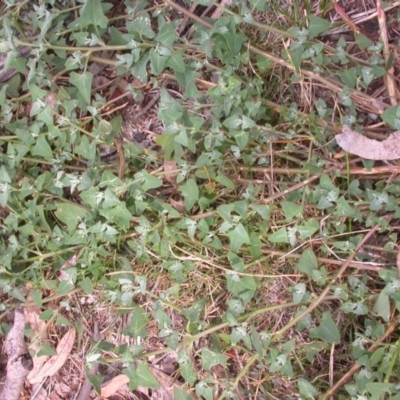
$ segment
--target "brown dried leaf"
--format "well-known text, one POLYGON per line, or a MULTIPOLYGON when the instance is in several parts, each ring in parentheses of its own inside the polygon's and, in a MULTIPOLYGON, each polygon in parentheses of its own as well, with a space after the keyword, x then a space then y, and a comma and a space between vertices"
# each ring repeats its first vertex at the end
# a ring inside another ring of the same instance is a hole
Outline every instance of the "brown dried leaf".
POLYGON ((176 200, 171 196, 168 201, 177 211, 182 213, 186 211, 186 206, 185 208, 184 201, 182 200, 176 200))
POLYGON ((106 398, 111 396, 117 392, 121 386, 125 385, 125 384, 129 383, 129 379, 126 375, 120 374, 112 379, 108 382, 101 388, 101 397, 105 397, 106 398))
POLYGON ((69 355, 72 349, 76 334, 75 328, 70 328, 69 330, 60 341, 57 347, 56 351, 56 355, 51 357, 41 368, 36 376, 31 378, 30 382, 32 384, 40 382, 47 376, 52 376, 63 366, 69 355))
MULTIPOLYGON (((24 308, 25 322, 29 324, 33 332, 34 341, 29 345, 29 349, 34 351, 36 355, 37 354, 40 349, 42 343, 47 340, 47 336, 46 323, 40 319, 41 309, 37 306, 33 306, 24 308)), ((29 381, 36 376, 43 365, 48 359, 49 357, 45 355, 41 356, 35 355, 32 359, 33 361, 33 368, 28 375, 27 380, 29 381)), ((28 301, 32 301, 29 295, 28 297, 28 301)))
POLYGON ((175 187, 177 187, 176 179, 177 175, 177 165, 175 161, 173 160, 164 160, 164 168, 165 176, 164 174, 165 179, 169 182, 175 187))
POLYGON ((400 132, 392 133, 388 138, 381 142, 376 140, 370 139, 357 132, 352 130, 349 126, 344 125, 342 129, 342 133, 335 136, 337 142, 340 147, 347 152, 366 159, 377 160, 394 160, 400 158, 400 132))

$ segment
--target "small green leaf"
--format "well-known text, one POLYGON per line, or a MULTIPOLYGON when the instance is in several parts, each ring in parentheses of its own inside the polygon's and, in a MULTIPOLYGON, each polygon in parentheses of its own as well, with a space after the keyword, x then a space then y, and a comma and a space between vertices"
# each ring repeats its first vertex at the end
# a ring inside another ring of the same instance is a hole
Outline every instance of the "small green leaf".
POLYGON ((129 33, 135 34, 139 36, 140 40, 144 37, 151 39, 155 37, 155 34, 151 26, 151 23, 150 18, 148 13, 144 12, 142 12, 139 16, 130 23, 127 24, 127 28, 129 33))
POLYGON ((389 295, 388 297, 384 292, 385 291, 381 291, 379 294, 375 304, 372 310, 386 322, 390 321, 390 315, 391 311, 389 295))
POLYGON ((204 368, 208 371, 210 371, 211 367, 212 367, 216 365, 220 365, 225 366, 226 363, 228 359, 226 356, 218 353, 213 352, 206 348, 202 348, 201 353, 202 363, 204 368))
POLYGON ((39 352, 35 355, 39 357, 44 356, 53 356, 57 354, 54 349, 50 346, 50 344, 45 342, 41 347, 39 351, 39 352))
POLYGON ((88 277, 86 277, 77 284, 88 294, 92 294, 93 292, 93 285, 91 281, 88 277))
POLYGON ((125 335, 132 337, 139 337, 143 338, 147 336, 148 332, 146 328, 148 322, 148 318, 142 308, 137 306, 134 310, 131 317, 131 322, 127 328, 122 331, 125 335))
POLYGON ((265 349, 264 349, 258 333, 254 326, 251 326, 251 330, 250 337, 252 344, 254 348, 260 357, 263 357, 265 353, 265 349))
POLYGON ((315 255, 311 248, 307 248, 301 255, 297 265, 297 268, 301 274, 302 273, 309 275, 307 276, 312 276, 313 272, 313 271, 318 269, 318 263, 315 255))
POLYGON ((87 28, 89 24, 97 27, 103 28, 107 28, 108 24, 108 18, 104 15, 102 7, 102 1, 98 0, 85 0, 84 5, 80 11, 80 16, 75 22, 81 28, 87 28))
POLYGON ((314 399, 319 393, 317 389, 308 381, 302 378, 298 378, 298 384, 299 392, 301 396, 301 398, 305 400, 308 399, 314 399))
POLYGON ((398 130, 400 130, 400 105, 397 105, 384 111, 381 117, 384 121, 392 127, 398 130))
POLYGON ((238 224, 237 224, 235 228, 227 233, 228 237, 230 238, 231 246, 231 251, 235 253, 238 251, 243 244, 250 244, 250 238, 248 233, 245 227, 240 223, 238 224))
POLYGON ((263 205, 250 205, 250 208, 257 212, 261 217, 264 220, 269 220, 270 212, 271 214, 271 209, 269 206, 263 205))
POLYGON ((285 227, 282 227, 275 232, 269 236, 268 240, 272 243, 289 243, 289 240, 287 230, 285 227))
POLYGON ((177 387, 178 386, 174 385, 174 392, 173 399, 176 400, 193 400, 192 396, 190 395, 186 389, 177 387))
POLYGON ((289 51, 290 56, 290 60, 297 71, 300 68, 304 51, 304 46, 302 45, 299 46, 289 51))
POLYGON ((168 58, 169 57, 160 54, 158 50, 154 49, 151 49, 149 53, 150 64, 152 71, 155 75, 160 75, 164 70, 165 69, 168 58))
POLYGON ((194 366, 190 356, 187 350, 183 349, 179 351, 178 356, 178 361, 180 369, 180 372, 182 376, 190 386, 193 386, 197 379, 197 374, 195 370, 194 371, 194 366))
POLYGON ((199 190, 195 180, 193 179, 189 179, 186 184, 182 185, 179 190, 182 194, 184 196, 185 202, 185 206, 186 210, 190 210, 194 205, 199 198, 199 190))
POLYGON ((52 160, 53 158, 53 153, 51 148, 46 139, 44 134, 40 134, 36 142, 31 151, 32 155, 36 156, 40 156, 48 160, 52 160))
POLYGON ((67 225, 67 227, 69 234, 72 234, 75 230, 77 226, 87 215, 88 211, 82 207, 71 203, 57 203, 57 209, 55 213, 56 217, 62 222, 67 225))
POLYGON ((162 186, 162 181, 155 176, 151 174, 149 174, 146 170, 142 170, 142 171, 136 174, 135 175, 135 179, 140 179, 142 183, 142 190, 146 192, 147 191, 149 190, 158 188, 162 186))
POLYGON ((167 62, 167 66, 168 66, 174 70, 174 72, 179 73, 184 73, 185 71, 185 63, 183 57, 183 52, 179 50, 180 51, 175 50, 169 58, 167 62))
POLYGON ((183 315, 191 322, 198 322, 201 314, 204 309, 205 304, 205 300, 203 299, 194 303, 189 309, 183 310, 182 311, 183 315))
POLYGON ((310 338, 318 338, 328 343, 332 343, 339 344, 340 342, 340 334, 339 330, 333 320, 332 320, 330 312, 324 312, 319 326, 310 330, 310 338))
POLYGON ((227 188, 232 190, 235 189, 235 185, 234 184, 229 178, 224 175, 220 173, 215 179, 215 181, 221 184, 227 188))
POLYGON ((83 136, 81 142, 75 149, 77 154, 78 154, 82 156, 86 159, 91 161, 95 161, 96 151, 96 143, 93 141, 89 142, 89 140, 87 136, 83 136))
POLYGON ((167 48, 171 48, 174 42, 176 37, 176 33, 173 24, 165 23, 161 28, 158 34, 155 38, 156 42, 157 41, 167 48))
POLYGON ((364 50, 373 45, 373 42, 367 37, 361 34, 359 34, 355 32, 354 34, 355 36, 355 40, 357 45, 359 46, 360 50, 364 50))
POLYGON ((303 214, 303 207, 298 205, 291 202, 284 201, 281 204, 286 220, 289 224, 295 218, 300 218, 303 214))
POLYGON ((142 362, 137 368, 134 375, 133 379, 137 380, 138 386, 154 389, 159 388, 159 383, 150 370, 147 363, 146 362, 142 362))
POLYGON ((321 33, 322 33, 331 28, 331 23, 326 20, 316 16, 312 15, 310 15, 309 36, 310 39, 314 39, 316 37, 321 33))
POLYGON ((306 239, 310 237, 321 228, 318 222, 313 218, 309 220, 303 225, 301 225, 297 227, 297 232, 299 233, 300 239, 306 239))
POLYGON ((92 85, 93 78, 93 74, 89 72, 86 71, 81 74, 79 74, 75 72, 71 72, 70 75, 70 83, 76 87, 81 95, 82 95, 87 104, 91 103, 90 102, 92 85))

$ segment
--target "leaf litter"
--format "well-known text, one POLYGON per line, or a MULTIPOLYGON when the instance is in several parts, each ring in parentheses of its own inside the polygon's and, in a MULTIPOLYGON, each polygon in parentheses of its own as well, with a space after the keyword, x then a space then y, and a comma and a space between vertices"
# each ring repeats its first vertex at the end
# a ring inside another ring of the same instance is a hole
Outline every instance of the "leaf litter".
POLYGON ((342 133, 336 135, 335 137, 339 146, 348 153, 356 155, 365 159, 376 160, 395 160, 400 158, 400 132, 391 133, 387 139, 380 141, 368 138, 362 134, 353 130, 345 124, 342 129, 342 133))

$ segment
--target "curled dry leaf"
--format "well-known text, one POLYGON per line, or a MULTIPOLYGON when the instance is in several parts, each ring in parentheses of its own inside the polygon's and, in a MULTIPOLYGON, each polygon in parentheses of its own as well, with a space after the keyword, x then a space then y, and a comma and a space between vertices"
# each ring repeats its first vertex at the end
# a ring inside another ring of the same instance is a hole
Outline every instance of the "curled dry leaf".
POLYGON ((30 383, 32 384, 41 382, 44 378, 48 376, 52 376, 63 366, 69 355, 72 349, 76 334, 75 328, 70 328, 68 332, 63 336, 58 345, 56 351, 56 355, 51 357, 42 367, 35 376, 30 379, 30 383))
POLYGON ((335 136, 337 142, 340 147, 347 152, 366 159, 377 160, 394 160, 400 158, 400 132, 392 133, 388 138, 383 141, 379 141, 368 138, 357 132, 352 130, 349 126, 344 125, 341 133, 335 136))

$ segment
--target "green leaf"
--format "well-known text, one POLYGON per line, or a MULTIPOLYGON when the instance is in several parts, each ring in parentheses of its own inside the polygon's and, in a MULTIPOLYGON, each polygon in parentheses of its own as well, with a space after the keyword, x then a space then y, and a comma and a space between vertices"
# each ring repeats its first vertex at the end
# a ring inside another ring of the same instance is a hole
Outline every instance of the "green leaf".
POLYGON ((286 220, 289 224, 295 218, 297 218, 302 217, 303 213, 303 207, 293 203, 284 201, 281 204, 286 220))
POLYGON ((178 386, 174 385, 174 392, 173 399, 176 400, 193 400, 193 397, 188 393, 186 389, 177 387, 178 386))
POLYGON ((82 156, 86 159, 92 161, 94 161, 96 156, 96 145, 95 141, 88 142, 90 140, 86 137, 88 136, 83 136, 81 142, 75 149, 77 154, 78 154, 82 156))
POLYGON ((282 227, 268 237, 268 240, 272 243, 289 243, 289 237, 288 239, 287 229, 284 227, 282 227))
POLYGON ((204 299, 196 302, 188 309, 186 310, 182 310, 183 315, 191 322, 198 322, 201 314, 204 309, 205 304, 205 300, 204 299))
POLYGON ((232 252, 236 253, 240 248, 243 244, 250 244, 250 238, 248 233, 245 227, 240 223, 238 224, 237 224, 235 228, 227 233, 227 234, 230 239, 231 245, 230 247, 232 252))
POLYGON ((400 130, 400 105, 397 105, 393 107, 384 111, 381 117, 384 121, 392 127, 398 130, 400 130))
POLYGON ((147 363, 146 362, 142 362, 137 368, 134 375, 133 379, 138 382, 138 386, 154 389, 159 388, 159 383, 150 370, 147 363))
POLYGON ((85 0, 84 5, 80 11, 80 17, 75 21, 80 28, 86 28, 90 25, 97 27, 103 28, 107 28, 108 24, 108 18, 104 14, 102 8, 102 0, 85 0))
POLYGON ((304 51, 304 46, 302 45, 288 51, 290 55, 290 60, 297 71, 300 68, 304 51))
POLYGON ((158 34, 155 38, 156 42, 157 41, 167 48, 171 48, 175 40, 176 36, 176 32, 173 25, 174 24, 166 23, 161 28, 158 34))
POLYGON ((359 34, 355 32, 354 34, 355 36, 355 40, 357 45, 359 46, 360 50, 364 50, 373 45, 373 42, 367 37, 361 34, 359 34))
POLYGON ((308 399, 314 399, 319 393, 317 389, 308 381, 302 378, 298 378, 298 384, 299 392, 301 396, 301 398, 305 400, 308 399))
POLYGON ((130 23, 127 24, 127 28, 129 33, 135 34, 139 36, 140 39, 143 39, 145 37, 151 39, 155 37, 155 34, 151 26, 151 21, 148 13, 144 12, 142 12, 137 18, 130 23))
POLYGON ((310 237, 321 228, 318 222, 313 218, 309 220, 303 225, 301 225, 297 227, 297 232, 299 233, 300 239, 306 239, 310 237))
POLYGON ((3 164, 0 168, 0 182, 5 183, 11 183, 11 179, 9 174, 7 170, 3 164))
POLYGON ((146 328, 148 322, 148 318, 142 308, 137 306, 135 307, 131 317, 131 321, 128 327, 123 330, 123 334, 132 337, 139 337, 143 338, 147 336, 148 332, 146 328))
POLYGON ((263 205, 250 205, 250 208, 257 212, 261 217, 264 220, 269 220, 270 212, 271 214, 271 209, 269 206, 263 205))
POLYGON ((390 321, 390 315, 391 311, 389 295, 388 297, 384 292, 385 291, 381 291, 379 294, 375 304, 374 303, 373 311, 379 316, 386 322, 390 321))
POLYGON ((160 75, 164 70, 166 66, 167 61, 169 57, 160 54, 158 50, 156 49, 151 49, 149 53, 150 64, 152 71, 155 75, 160 75))
POLYGON ((309 37, 310 39, 314 39, 316 37, 321 33, 331 28, 331 23, 326 20, 316 16, 312 15, 310 15, 309 22, 310 20, 309 31, 309 37))
POLYGON ((83 97, 87 104, 91 103, 90 102, 92 85, 93 78, 93 74, 89 72, 86 71, 81 74, 79 74, 75 72, 71 72, 69 82, 77 88, 79 92, 83 97))
POLYGON ((224 35, 224 37, 232 54, 232 55, 236 56, 240 53, 243 43, 245 43, 247 39, 246 36, 240 33, 235 33, 229 32, 224 35))
POLYGON ((77 284, 88 294, 92 294, 93 292, 93 285, 91 281, 88 277, 86 277, 77 284))
POLYGON ((220 173, 215 179, 215 181, 221 184, 227 188, 233 190, 235 189, 235 185, 234 184, 229 178, 224 175, 220 173))
POLYGON ((174 51, 167 61, 167 66, 168 66, 173 69, 175 73, 184 73, 186 68, 185 63, 183 57, 183 52, 180 50, 174 50, 174 51))
POLYGON ((40 156, 47 160, 52 160, 53 158, 53 153, 51 148, 46 139, 44 134, 40 134, 37 140, 35 145, 32 149, 31 152, 33 156, 40 156))
POLYGON ((142 183, 142 190, 146 192, 147 191, 149 190, 158 188, 162 186, 162 181, 155 176, 150 174, 145 170, 142 170, 142 171, 134 175, 135 179, 139 179, 142 183))
POLYGON ((179 191, 183 193, 182 194, 184 197, 186 210, 190 210, 194 205, 199 198, 199 190, 195 180, 193 179, 189 179, 186 184, 182 185, 179 189, 179 191))
POLYGON ((341 71, 336 73, 340 78, 343 82, 346 85, 351 88, 355 88, 356 86, 359 75, 359 71, 357 67, 353 67, 351 68, 344 70, 346 71, 341 71))
POLYGON ((340 334, 339 330, 333 320, 332 320, 330 312, 324 312, 319 326, 310 330, 310 338, 317 338, 322 340, 328 343, 332 343, 339 344, 340 342, 340 334))
POLYGON ((220 365, 225 366, 226 363, 228 359, 226 356, 218 353, 213 352, 206 348, 202 348, 201 353, 202 363, 204 368, 208 371, 210 371, 211 367, 212 367, 216 365, 220 365))
POLYGON ((313 271, 318 269, 318 263, 315 255, 311 248, 307 248, 301 255, 297 265, 297 268, 301 274, 302 273, 309 275, 307 276, 311 276, 313 275, 313 271))
POLYGON ((252 344, 254 348, 260 357, 263 357, 265 353, 265 350, 260 339, 260 337, 257 331, 254 326, 251 326, 251 330, 250 337, 252 344))
POLYGON ((318 341, 314 341, 310 343, 306 343, 304 346, 306 353, 306 359, 311 363, 316 355, 323 350, 325 350, 329 349, 329 345, 327 343, 318 341))
POLYGON ((57 354, 50 344, 45 342, 41 347, 38 353, 37 354, 38 357, 45 356, 53 356, 57 354))
POLYGON ((183 349, 179 351, 178 356, 178 360, 180 371, 180 372, 182 376, 190 386, 193 386, 196 381, 198 377, 196 371, 195 371, 193 363, 189 354, 187 350, 183 349))
POLYGON ((84 220, 88 213, 88 211, 82 207, 71 203, 57 203, 57 209, 55 213, 56 217, 67 226, 68 232, 70 235, 74 232, 78 224, 83 220, 84 220))

